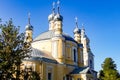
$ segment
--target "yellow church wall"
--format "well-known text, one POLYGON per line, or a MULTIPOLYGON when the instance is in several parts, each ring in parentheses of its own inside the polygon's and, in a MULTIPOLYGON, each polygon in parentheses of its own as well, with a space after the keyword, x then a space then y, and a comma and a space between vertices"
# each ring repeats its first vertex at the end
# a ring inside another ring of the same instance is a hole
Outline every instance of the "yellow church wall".
POLYGON ((31 68, 40 74, 41 80, 49 80, 47 79, 48 77, 48 72, 51 72, 52 74, 52 80, 63 80, 63 78, 66 74, 66 70, 64 69, 66 69, 64 65, 51 63, 44 62, 38 61, 23 61, 23 64, 27 66, 27 68, 31 67, 33 63, 34 65, 35 63, 35 67, 34 68, 36 69, 33 69, 33 67, 31 68))
POLYGON ((63 58, 62 54, 63 54, 62 48, 63 50, 62 40, 60 38, 58 41, 58 58, 63 58))
MULTIPOLYGON (((36 70, 39 74, 40 72, 40 76, 42 79, 40 80, 47 80, 48 76, 48 71, 51 71, 52 73, 52 80, 63 80, 63 76, 64 77, 75 69, 74 68, 73 66, 69 66, 62 64, 56 64, 44 62, 34 61, 36 62, 29 63, 29 64, 35 64, 35 72, 36 70)), ((65 62, 65 64, 75 65, 74 61, 73 60, 73 47, 77 48, 77 44, 73 42, 69 41, 65 41, 65 43, 62 39, 58 39, 57 41, 58 43, 58 47, 57 45, 58 49, 58 59, 55 59, 59 62, 65 62), (64 58, 63 56, 64 54, 64 58)), ((51 52, 52 48, 51 40, 46 40, 42 41, 34 42, 32 44, 32 47, 42 51, 47 50, 49 52, 51 52)), ((82 66, 82 63, 80 62, 81 58, 81 50, 83 49, 78 48, 78 53, 77 51, 78 55, 78 65, 81 66, 82 66)), ((78 80, 76 79, 81 78, 81 76, 73 76, 74 78, 74 80, 78 80)), ((28 62, 25 62, 25 64, 28 64, 28 63, 28 62)))
POLYGON ((66 41, 65 46, 66 44, 65 54, 66 60, 65 58, 65 63, 68 64, 74 65, 73 56, 73 50, 72 52, 73 47, 76 47, 77 49, 77 44, 71 41, 66 41))
POLYGON ((83 57, 82 53, 82 49, 80 48, 78 48, 78 65, 79 67, 83 67, 83 58, 82 55, 83 57))
POLYGON ((64 63, 65 62, 64 58, 65 60, 65 47, 64 38, 60 37, 54 37, 56 38, 52 38, 52 44, 53 42, 52 47, 53 48, 52 53, 55 59, 60 63, 64 63))
MULTIPOLYGON (((63 76, 64 77, 74 70, 75 67, 63 64, 59 64, 51 63, 40 61, 23 61, 23 64, 27 66, 28 67, 29 66, 33 66, 32 69, 39 73, 40 73, 41 80, 47 80, 48 76, 48 72, 51 72, 52 74, 52 80, 63 80, 63 76), (35 65, 36 66, 33 65, 34 63, 35 65)), ((80 76, 76 75, 72 75, 74 79, 74 80, 78 80, 77 79, 82 77, 79 75, 80 76)))
POLYGON ((64 46, 63 47, 64 43, 62 39, 59 39, 58 42, 58 56, 59 62, 65 63, 64 62, 64 53, 65 55, 64 50, 64 48, 63 50, 64 46))
POLYGON ((74 67, 73 66, 69 66, 64 64, 57 64, 56 67, 56 73, 57 71, 56 75, 56 79, 54 80, 64 80, 62 79, 66 77, 66 75, 70 75, 68 74, 74 70, 74 67))
POLYGON ((42 73, 41 76, 41 80, 47 80, 46 77, 46 64, 42 62, 42 69, 41 67, 42 71, 41 69, 42 73))
POLYGON ((57 78, 56 80, 63 80, 63 77, 67 76, 66 75, 65 65, 59 64, 57 64, 57 76, 56 74, 57 78))
POLYGON ((51 53, 52 52, 51 49, 52 51, 51 47, 52 49, 51 40, 42 40, 44 41, 40 41, 34 42, 32 43, 32 47, 41 51, 47 52, 51 53))
POLYGON ((57 80, 57 76, 58 78, 57 73, 57 69, 56 64, 51 63, 43 62, 43 67, 42 65, 43 69, 43 80, 48 80, 47 77, 48 79, 48 74, 49 72, 52 73, 52 80, 57 80))
POLYGON ((35 70, 40 74, 41 77, 42 69, 42 63, 43 62, 39 61, 35 63, 36 65, 35 69, 36 68, 35 70))
POLYGON ((49 75, 47 75, 49 70, 51 70, 52 74, 52 80, 63 80, 63 76, 64 77, 68 74, 73 71, 74 67, 72 66, 67 66, 63 64, 55 64, 51 63, 43 62, 43 67, 42 65, 43 69, 43 78, 42 76, 43 80, 47 80, 48 76, 49 75))

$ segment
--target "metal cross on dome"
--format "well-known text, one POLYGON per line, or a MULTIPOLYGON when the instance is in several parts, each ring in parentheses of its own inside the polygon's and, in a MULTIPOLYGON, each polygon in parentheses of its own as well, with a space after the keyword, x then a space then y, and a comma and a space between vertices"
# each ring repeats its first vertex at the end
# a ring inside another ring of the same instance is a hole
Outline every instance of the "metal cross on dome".
POLYGON ((61 13, 59 12, 60 4, 60 0, 58 0, 57 3, 58 13, 61 13))
POLYGON ((30 25, 30 15, 31 15, 29 11, 28 16, 28 22, 30 25))
POLYGON ((78 18, 76 16, 75 19, 76 27, 78 27, 78 18))
POLYGON ((78 22, 78 18, 76 16, 75 18, 75 22, 78 22))
POLYGON ((55 2, 53 2, 52 7, 53 5, 53 10, 52 8, 54 14, 55 12, 55 2))

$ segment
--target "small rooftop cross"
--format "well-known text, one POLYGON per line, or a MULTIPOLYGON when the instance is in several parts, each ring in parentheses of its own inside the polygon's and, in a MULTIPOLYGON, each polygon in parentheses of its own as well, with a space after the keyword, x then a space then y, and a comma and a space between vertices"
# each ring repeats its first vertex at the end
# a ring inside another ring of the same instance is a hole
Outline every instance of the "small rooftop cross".
POLYGON ((28 14, 28 24, 30 24, 30 11, 28 14))
POLYGON ((58 0, 57 3, 58 13, 61 13, 59 12, 60 6, 60 0, 58 0))
POLYGON ((76 27, 78 27, 78 18, 76 16, 75 19, 76 27))
POLYGON ((52 6, 53 8, 52 10, 54 14, 55 12, 55 2, 53 2, 52 6))

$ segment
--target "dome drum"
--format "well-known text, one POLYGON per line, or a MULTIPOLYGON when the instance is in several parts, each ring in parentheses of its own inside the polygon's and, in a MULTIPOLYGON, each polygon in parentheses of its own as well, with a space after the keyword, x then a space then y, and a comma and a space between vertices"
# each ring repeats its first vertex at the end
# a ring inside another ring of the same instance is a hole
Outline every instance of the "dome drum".
POLYGON ((63 21, 63 17, 59 14, 56 14, 54 18, 55 21, 63 21))

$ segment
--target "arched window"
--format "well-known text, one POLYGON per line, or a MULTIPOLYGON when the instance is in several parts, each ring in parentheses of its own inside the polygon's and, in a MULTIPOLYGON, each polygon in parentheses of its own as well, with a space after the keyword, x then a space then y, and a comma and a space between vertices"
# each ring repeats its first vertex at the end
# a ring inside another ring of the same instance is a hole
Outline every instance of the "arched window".
POLYGON ((78 62, 77 61, 76 51, 75 48, 73 52, 75 53, 73 53, 74 57, 74 62, 78 62))

